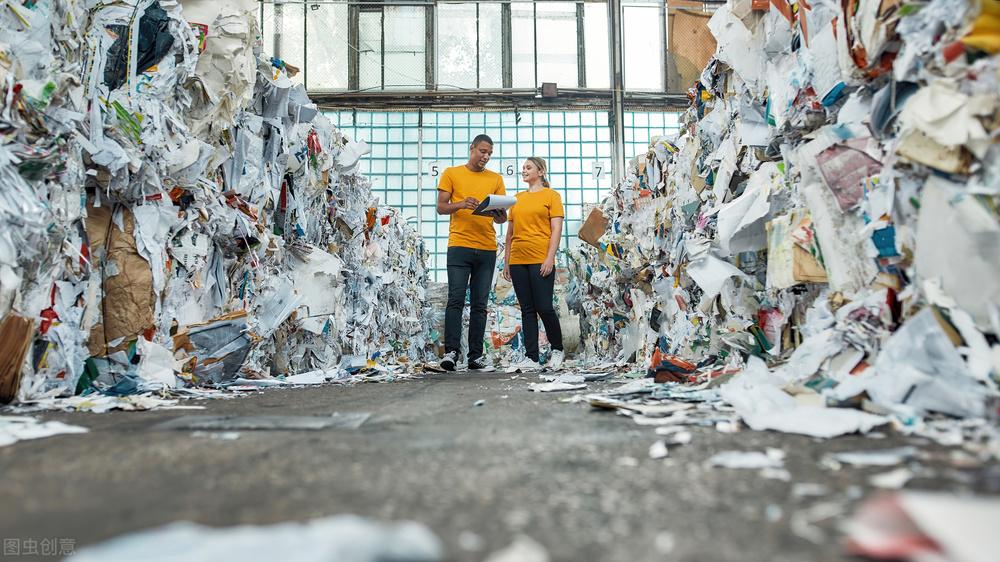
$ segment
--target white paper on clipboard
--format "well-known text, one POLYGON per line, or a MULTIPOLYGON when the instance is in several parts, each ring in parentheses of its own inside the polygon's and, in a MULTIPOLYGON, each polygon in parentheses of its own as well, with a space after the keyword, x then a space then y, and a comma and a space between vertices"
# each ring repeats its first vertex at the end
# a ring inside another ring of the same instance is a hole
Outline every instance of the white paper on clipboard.
POLYGON ((512 196, 500 195, 488 195, 473 212, 474 215, 485 215, 496 210, 506 210, 512 207, 516 202, 516 197, 512 196))

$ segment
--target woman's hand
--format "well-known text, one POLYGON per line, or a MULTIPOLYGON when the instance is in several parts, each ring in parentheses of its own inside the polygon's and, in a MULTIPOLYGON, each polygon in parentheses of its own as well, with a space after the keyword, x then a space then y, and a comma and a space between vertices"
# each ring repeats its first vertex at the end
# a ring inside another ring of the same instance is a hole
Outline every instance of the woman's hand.
POLYGON ((554 258, 548 258, 540 265, 540 272, 541 276, 545 277, 551 274, 554 270, 554 258))
POLYGON ((511 278, 509 265, 505 265, 503 269, 502 274, 503 277, 506 281, 511 282, 511 278))

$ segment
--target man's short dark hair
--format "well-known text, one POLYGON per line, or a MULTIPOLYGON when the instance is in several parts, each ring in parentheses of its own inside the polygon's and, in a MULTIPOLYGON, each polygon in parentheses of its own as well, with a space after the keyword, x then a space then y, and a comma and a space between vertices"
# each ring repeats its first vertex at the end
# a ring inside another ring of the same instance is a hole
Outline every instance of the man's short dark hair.
POLYGON ((480 134, 475 137, 471 143, 471 147, 476 147, 479 143, 484 142, 489 143, 491 146, 495 144, 492 139, 488 135, 484 134, 480 134))

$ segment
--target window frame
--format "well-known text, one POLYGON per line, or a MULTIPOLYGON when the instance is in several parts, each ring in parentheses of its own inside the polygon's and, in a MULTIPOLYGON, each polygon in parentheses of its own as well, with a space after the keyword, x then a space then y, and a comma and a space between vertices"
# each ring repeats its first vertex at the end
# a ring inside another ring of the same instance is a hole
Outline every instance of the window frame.
MULTIPOLYGON (((376 89, 360 89, 360 13, 381 12, 382 45, 380 87, 377 91, 422 93, 439 91, 436 53, 439 46, 439 6, 453 4, 475 4, 477 16, 476 45, 476 63, 475 92, 495 91, 496 88, 480 88, 480 48, 484 36, 479 28, 480 4, 499 4, 501 8, 502 90, 515 90, 512 59, 512 5, 531 5, 535 42, 533 47, 534 89, 539 89, 543 85, 539 82, 537 37, 539 16, 537 5, 547 0, 482 0, 473 2, 457 0, 367 0, 363 2, 355 0, 258 0, 260 22, 264 22, 266 3, 274 6, 273 14, 287 12, 288 7, 301 6, 303 43, 302 48, 303 60, 290 62, 301 67, 304 85, 311 92, 346 94, 372 92, 376 89), (424 36, 425 70, 423 89, 385 89, 385 7, 405 7, 425 7, 425 32, 424 36), (316 5, 339 4, 348 6, 347 88, 312 88, 309 79, 308 51, 309 47, 308 18, 316 5)), ((560 90, 589 90, 587 71, 587 29, 585 23, 587 4, 607 4, 609 0, 558 0, 564 3, 574 4, 576 9, 576 43, 577 75, 576 84, 558 84, 560 90)), ((660 89, 656 93, 667 94, 668 82, 667 0, 622 0, 623 6, 642 5, 656 5, 660 6, 661 31, 660 36, 663 54, 660 89)), ((279 33, 276 47, 280 53, 281 39, 279 33)), ((282 18, 295 17, 299 15, 286 13, 282 18)), ((610 87, 597 88, 604 91, 610 87)))

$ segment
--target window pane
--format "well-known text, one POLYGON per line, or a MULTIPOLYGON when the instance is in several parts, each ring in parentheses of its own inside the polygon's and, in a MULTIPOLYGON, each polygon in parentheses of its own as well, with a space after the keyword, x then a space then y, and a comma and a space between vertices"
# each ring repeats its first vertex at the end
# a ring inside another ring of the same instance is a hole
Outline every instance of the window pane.
POLYGON ((624 78, 626 90, 650 90, 663 91, 662 71, 663 67, 662 37, 663 27, 659 6, 623 6, 623 25, 627 32, 623 34, 624 52, 624 78))
POLYGON ((534 19, 533 3, 511 2, 512 22, 512 86, 516 88, 535 88, 534 47, 534 19))
POLYGON ((262 47, 265 54, 274 54, 274 3, 263 3, 263 20, 261 23, 262 47))
POLYGON ((577 33, 575 4, 564 2, 543 2, 537 4, 538 82, 554 82, 563 87, 570 88, 578 87, 577 58, 577 33))
POLYGON ((440 4, 437 9, 438 17, 437 25, 438 47, 437 57, 438 61, 437 80, 440 88, 476 88, 476 4, 440 4))
POLYGON ((395 87, 413 90, 421 90, 426 88, 425 63, 425 8, 421 6, 386 6, 384 10, 385 16, 385 85, 387 89, 395 87))
POLYGON ((501 4, 479 4, 479 66, 480 88, 502 88, 503 82, 502 50, 503 46, 501 4))
POLYGON ((306 14, 309 43, 307 53, 307 87, 311 90, 347 89, 348 51, 348 9, 346 5, 324 4, 311 4, 306 14))
POLYGON ((584 20, 585 30, 586 80, 587 88, 610 88, 609 46, 608 27, 608 15, 606 3, 586 3, 584 20))
POLYGON ((382 31, 381 27, 382 19, 382 11, 376 12, 360 12, 359 17, 359 86, 361 90, 382 88, 381 63, 382 41, 382 31))
MULTIPOLYGON (((287 1, 283 4, 265 5, 264 18, 264 47, 267 54, 278 57, 289 64, 302 70, 305 62, 304 47, 304 4, 299 1, 287 1)), ((304 76, 301 72, 291 79, 293 83, 302 83, 304 76)))

